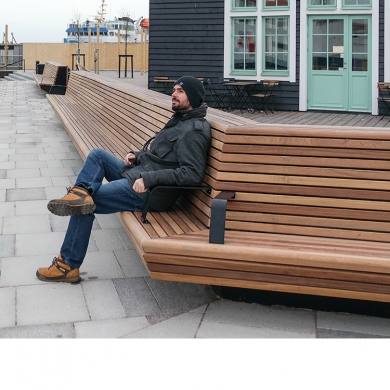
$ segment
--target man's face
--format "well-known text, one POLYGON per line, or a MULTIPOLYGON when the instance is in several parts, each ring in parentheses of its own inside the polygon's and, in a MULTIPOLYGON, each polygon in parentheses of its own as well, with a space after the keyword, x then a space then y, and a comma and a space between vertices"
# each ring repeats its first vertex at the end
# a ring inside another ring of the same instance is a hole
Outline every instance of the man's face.
POLYGON ((173 111, 186 110, 191 110, 193 109, 183 88, 178 84, 177 84, 173 86, 172 99, 172 109, 173 111))

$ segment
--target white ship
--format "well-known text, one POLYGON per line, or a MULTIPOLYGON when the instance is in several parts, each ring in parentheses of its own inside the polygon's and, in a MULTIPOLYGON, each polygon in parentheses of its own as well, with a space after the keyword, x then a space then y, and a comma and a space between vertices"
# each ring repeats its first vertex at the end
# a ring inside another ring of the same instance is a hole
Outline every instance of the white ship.
POLYGON ((114 20, 106 20, 106 5, 105 0, 102 0, 100 11, 93 21, 87 20, 82 23, 70 23, 66 31, 67 35, 64 39, 64 43, 88 43, 89 37, 89 30, 91 37, 91 43, 118 43, 118 33, 119 35, 119 41, 123 43, 134 43, 141 42, 141 28, 148 30, 149 26, 149 20, 142 17, 135 21, 128 17, 124 17, 114 18, 114 20))

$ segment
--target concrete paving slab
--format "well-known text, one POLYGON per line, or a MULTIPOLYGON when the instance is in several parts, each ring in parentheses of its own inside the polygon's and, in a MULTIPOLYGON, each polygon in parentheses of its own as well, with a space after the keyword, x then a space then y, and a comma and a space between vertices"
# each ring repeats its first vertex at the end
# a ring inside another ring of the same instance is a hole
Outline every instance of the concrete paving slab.
POLYGON ((130 333, 150 326, 145 317, 134 317, 132 318, 126 318, 109 320, 78 322, 74 324, 76 334, 76 338, 120 338, 130 333))
POLYGON ((16 288, 12 287, 0 287, 0 327, 8 327, 15 326, 16 316, 16 288))
POLYGON ((340 313, 320 312, 317 313, 317 327, 320 329, 337 331, 350 332, 390 337, 390 319, 349 314, 340 313))
POLYGON ((172 338, 195 338, 202 319, 202 314, 196 313, 184 313, 167 320, 138 331, 132 332, 125 336, 124 338, 172 338))
POLYGON ((215 300, 216 298, 214 293, 210 287, 206 285, 163 281, 158 280, 154 280, 149 277, 145 279, 156 297, 159 305, 162 309, 164 313, 180 313, 189 311, 215 300))
POLYGON ((41 187, 45 187, 52 186, 53 181, 52 181, 50 177, 43 177, 35 176, 37 177, 25 178, 16 178, 16 187, 19 188, 28 188, 41 187))
POLYGON ((0 258, 15 256, 15 245, 16 237, 14 234, 10 234, 6 235, 7 234, 4 234, 0 235, 0 258))
POLYGON ((126 317, 125 311, 121 303, 113 283, 112 280, 99 280, 97 281, 87 281, 81 283, 91 320, 101 320, 121 318, 126 317))
POLYGON ((44 283, 43 285, 27 286, 23 286, 17 287, 17 325, 29 325, 46 324, 70 322, 91 320, 90 318, 81 285, 80 284, 58 283, 44 283))
POLYGON ((124 273, 125 277, 133 278, 138 277, 149 277, 149 274, 144 264, 135 249, 126 250, 113 251, 124 273))
POLYGON ((218 323, 203 321, 196 336, 198 338, 240 339, 251 338, 276 338, 280 339, 285 338, 315 338, 315 332, 300 332, 292 331, 287 328, 282 330, 270 328, 263 328, 246 326, 229 324, 218 323))
POLYGON ((83 280, 94 280, 115 279, 119 279, 125 276, 113 252, 109 251, 91 252, 88 247, 88 251, 80 270, 80 275, 83 280))
POLYGON ((18 256, 45 255, 53 256, 58 254, 64 238, 64 232, 52 232, 50 233, 40 233, 18 234, 16 236, 15 252, 17 257, 18 256))
POLYGON ((116 214, 96 214, 96 218, 103 230, 104 229, 115 229, 122 228, 122 226, 116 214))
POLYGON ((31 216, 20 216, 4 217, 3 234, 15 234, 32 233, 51 232, 51 227, 49 217, 48 215, 35 215, 31 216))
POLYGON ((38 339, 43 338, 75 338, 75 330, 72 323, 68 323, 64 324, 51 324, 43 325, 21 326, 10 327, 6 328, 0 329, 0 338, 4 338, 11 339, 21 338, 25 339, 30 338, 38 339))
POLYGON ((59 187, 61 186, 65 189, 73 185, 75 180, 75 176, 71 176, 67 177, 51 177, 51 185, 55 187, 59 187))
POLYGON ((17 169, 36 168, 46 168, 47 166, 47 165, 46 161, 42 161, 37 160, 33 161, 17 161, 12 163, 15 164, 15 168, 17 169))
POLYGON ((15 215, 19 216, 40 215, 49 215, 50 213, 48 209, 47 208, 47 203, 48 203, 46 199, 41 199, 43 200, 34 200, 16 201, 15 204, 15 215))
POLYGON ((42 284, 46 283, 39 280, 36 276, 36 270, 41 267, 48 267, 51 263, 54 256, 43 255, 41 256, 30 255, 32 256, 14 257, 8 257, 2 258, 0 284, 1 287, 8 286, 22 286, 42 284))
POLYGON ((15 212, 15 207, 14 202, 6 202, 4 203, 0 203, 0 217, 14 216, 15 212))
POLYGON ((16 180, 14 179, 4 179, 0 180, 0 189, 4 189, 4 190, 17 187, 16 186, 16 180))
POLYGON ((39 200, 46 199, 46 196, 45 189, 40 187, 35 187, 37 188, 20 188, 8 189, 7 192, 7 201, 18 201, 35 200, 39 200))
POLYGON ((161 314, 162 310, 159 306, 155 298, 148 285, 143 278, 129 278, 125 279, 118 279, 114 280, 114 284, 125 311, 127 317, 135 317, 159 314, 161 314))
POLYGON ((100 250, 122 250, 126 249, 116 229, 106 229, 102 230, 96 230, 92 232, 92 234, 95 240, 97 245, 100 250))
POLYGON ((135 248, 133 243, 128 235, 124 229, 124 228, 116 229, 119 236, 126 250, 131 250, 135 248))
POLYGON ((221 300, 210 304, 204 318, 205 322, 223 323, 225 324, 246 326, 272 330, 277 331, 281 333, 285 332, 294 333, 299 336, 310 335, 314 336, 316 327, 315 322, 315 312, 303 310, 294 310, 277 307, 269 307, 257 304, 248 304, 244 303, 221 300))

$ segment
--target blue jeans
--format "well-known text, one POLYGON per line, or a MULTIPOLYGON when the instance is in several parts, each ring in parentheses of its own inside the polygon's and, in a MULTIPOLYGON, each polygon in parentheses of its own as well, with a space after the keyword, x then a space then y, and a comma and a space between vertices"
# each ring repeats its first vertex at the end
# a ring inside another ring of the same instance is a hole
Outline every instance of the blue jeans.
MULTIPOLYGON (((96 206, 95 214, 108 214, 124 211, 142 211, 144 203, 137 195, 126 178, 121 178, 120 169, 125 166, 124 161, 110 153, 102 149, 93 149, 89 154, 82 169, 77 177, 75 185, 86 189, 90 192, 96 206), (107 179, 108 183, 102 185, 103 178, 107 179)), ((63 244, 60 251, 62 257, 65 263, 73 267, 80 268, 86 254, 95 215, 93 214, 79 214, 71 216, 63 244)))

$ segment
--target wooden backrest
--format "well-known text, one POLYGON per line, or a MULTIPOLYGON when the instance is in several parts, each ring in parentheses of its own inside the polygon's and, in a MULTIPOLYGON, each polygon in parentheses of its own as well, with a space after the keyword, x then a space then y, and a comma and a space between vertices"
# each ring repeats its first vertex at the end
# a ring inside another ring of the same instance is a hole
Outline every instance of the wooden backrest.
POLYGON ((275 87, 279 85, 279 81, 277 80, 264 80, 263 83, 264 86, 271 88, 271 87, 275 87))
POLYGON ((43 85, 66 85, 68 80, 68 66, 55 62, 46 62, 43 69, 42 78, 40 84, 43 85))
POLYGON ((211 175, 215 190, 236 190, 236 198, 228 202, 227 221, 227 229, 251 232, 262 232, 321 237, 327 237, 384 242, 390 242, 390 133, 384 129, 368 128, 283 125, 272 125, 260 124, 254 127, 232 127, 227 129, 219 159, 211 166, 214 171, 211 175))
MULTIPOLYGON (((139 150, 145 142, 164 126, 172 115, 171 104, 171 97, 160 93, 130 84, 125 84, 119 80, 106 79, 101 76, 81 71, 71 72, 66 95, 80 103, 88 112, 92 120, 97 122, 100 126, 90 126, 91 135, 90 140, 86 139, 91 148, 96 147, 102 147, 110 151, 119 157, 123 157, 130 150, 139 150)), ((212 145, 209 154, 207 173, 204 182, 212 187, 216 179, 213 166, 221 152, 226 129, 232 126, 245 123, 254 126, 256 122, 209 108, 207 118, 212 129, 212 145)), ((210 211, 212 198, 219 192, 213 191, 210 195, 202 191, 196 191, 187 194, 181 200, 182 206, 189 210, 207 226, 210 226, 210 211)), ((81 125, 82 133, 88 132, 88 117, 81 125)))

